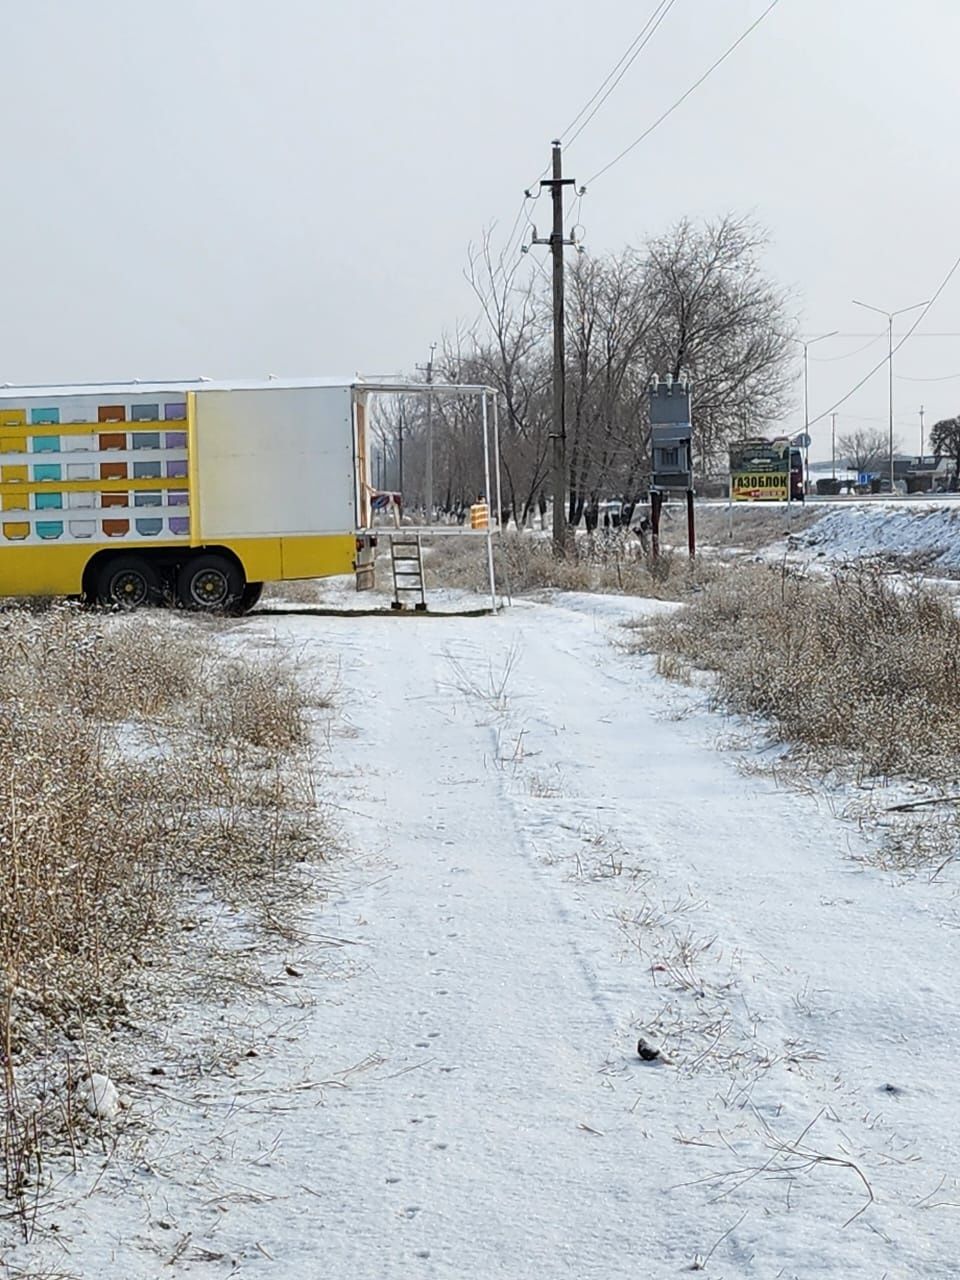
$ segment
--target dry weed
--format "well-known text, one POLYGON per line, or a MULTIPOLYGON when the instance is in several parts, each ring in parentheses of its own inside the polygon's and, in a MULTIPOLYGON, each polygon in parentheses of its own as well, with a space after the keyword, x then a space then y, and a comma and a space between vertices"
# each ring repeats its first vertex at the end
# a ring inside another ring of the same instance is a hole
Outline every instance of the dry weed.
POLYGON ((277 914, 278 898, 289 904, 301 887, 296 865, 321 859, 330 845, 329 827, 318 812, 310 757, 307 695, 290 670, 235 661, 218 661, 210 626, 184 617, 93 617, 67 605, 42 611, 6 611, 0 619, 0 754, 4 776, 0 788, 0 1043, 4 1075, 4 1154, 7 1191, 28 1234, 28 1202, 39 1186, 44 1147, 57 1123, 74 1147, 78 1117, 63 1100, 66 1063, 88 1055, 88 1033, 124 1024, 129 986, 163 958, 165 935, 177 927, 197 891, 277 914), (57 1077, 59 1089, 39 1088, 37 1081, 57 1077), (37 1102, 55 1095, 62 1100, 57 1108, 37 1102))
MULTIPOLYGON (((563 559, 556 558, 549 541, 529 533, 507 533, 494 539, 495 561, 498 582, 512 594, 523 594, 550 589, 578 592, 601 592, 680 600, 696 592, 724 570, 701 557, 691 561, 686 554, 666 552, 655 560, 645 553, 637 537, 626 531, 605 531, 589 537, 579 537, 572 551, 563 559)), ((478 539, 424 538, 427 587, 457 587, 484 593, 488 588, 486 546, 478 539)))
MULTIPOLYGON (((751 504, 738 503, 730 510, 725 503, 696 506, 697 535, 699 544, 720 547, 728 546, 741 550, 758 551, 807 530, 823 516, 825 508, 814 503, 806 504, 791 503, 789 513, 785 505, 751 504)), ((667 507, 664 525, 664 538, 668 545, 685 545, 686 532, 685 513, 667 507)))
POLYGON ((960 621, 949 603, 918 583, 892 577, 873 566, 857 565, 837 570, 828 582, 782 568, 739 566, 714 582, 685 611, 655 620, 636 632, 644 647, 717 674, 717 698, 737 712, 759 713, 773 721, 781 738, 815 750, 826 763, 838 752, 856 755, 866 773, 883 778, 893 775, 947 782, 956 778, 960 757, 960 705, 955 697, 960 675, 960 621))
MULTIPOLYGON (((831 578, 761 565, 738 565, 709 585, 685 610, 643 623, 631 631, 636 647, 656 653, 659 671, 682 679, 692 667, 714 672, 716 702, 737 712, 760 715, 772 722, 779 739, 792 745, 807 775, 838 769, 855 780, 903 778, 951 791, 960 770, 960 621, 951 602, 922 583, 891 574, 875 563, 860 563, 836 569, 831 578)), ((900 828, 898 864, 913 865, 944 854, 944 839, 910 838, 900 828)), ((949 819, 939 830, 956 834, 957 824, 949 819)))

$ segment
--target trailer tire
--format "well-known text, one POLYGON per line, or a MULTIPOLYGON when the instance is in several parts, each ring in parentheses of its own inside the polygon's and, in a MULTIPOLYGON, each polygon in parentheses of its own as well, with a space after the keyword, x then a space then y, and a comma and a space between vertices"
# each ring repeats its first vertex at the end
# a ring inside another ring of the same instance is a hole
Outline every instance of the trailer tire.
POLYGON ((162 586, 160 577, 148 560, 142 556, 120 554, 111 556, 97 568, 94 586, 94 600, 101 606, 128 611, 160 602, 162 594, 162 586))
POLYGON ((235 603, 231 611, 239 615, 246 613, 253 609, 260 600, 264 584, 260 582, 247 582, 239 598, 235 603))
POLYGON ((243 597, 245 585, 244 574, 237 563, 225 556, 214 554, 199 554, 188 559, 180 568, 176 580, 176 595, 178 604, 185 609, 206 612, 230 612, 243 597))

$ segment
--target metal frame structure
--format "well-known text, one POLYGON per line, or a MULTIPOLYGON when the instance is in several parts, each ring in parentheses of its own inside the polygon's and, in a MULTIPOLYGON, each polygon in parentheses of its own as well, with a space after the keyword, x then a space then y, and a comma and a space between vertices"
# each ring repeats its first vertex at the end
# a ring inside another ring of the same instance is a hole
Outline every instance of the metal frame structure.
POLYGON ((404 534, 438 536, 485 537, 489 584, 492 607, 495 612, 501 607, 498 597, 493 548, 494 510, 497 529, 502 533, 501 513, 502 509, 499 421, 499 391, 485 384, 419 383, 406 381, 368 380, 361 377, 354 384, 357 392, 364 395, 397 397, 414 396, 478 397, 483 444, 485 497, 491 509, 486 530, 474 530, 430 524, 421 525, 401 524, 400 529, 404 534), (490 499, 495 494, 495 509, 490 499))

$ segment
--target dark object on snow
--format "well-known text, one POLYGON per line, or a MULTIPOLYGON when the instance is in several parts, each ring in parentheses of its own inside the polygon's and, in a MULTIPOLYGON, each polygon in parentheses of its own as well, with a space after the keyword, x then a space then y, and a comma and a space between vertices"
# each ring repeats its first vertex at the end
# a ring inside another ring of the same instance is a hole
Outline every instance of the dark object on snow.
POLYGON ((654 1043, 641 1036, 638 1041, 637 1048, 637 1052, 640 1058, 645 1061, 653 1061, 661 1058, 661 1051, 654 1043))
POLYGON ((898 1097, 903 1095, 904 1090, 900 1087, 888 1082, 881 1087, 881 1091, 898 1097))

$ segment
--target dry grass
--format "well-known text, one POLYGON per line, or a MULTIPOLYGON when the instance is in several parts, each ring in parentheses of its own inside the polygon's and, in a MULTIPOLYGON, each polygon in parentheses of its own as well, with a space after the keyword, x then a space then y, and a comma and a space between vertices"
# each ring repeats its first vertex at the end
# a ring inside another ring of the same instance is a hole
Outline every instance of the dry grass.
POLYGON ((642 631, 642 644, 681 662, 716 672, 718 699, 735 711, 760 714, 772 720, 780 737, 822 752, 855 753, 865 773, 945 782, 956 778, 960 760, 960 705, 956 697, 960 667, 960 622, 950 604, 920 585, 887 575, 873 566, 855 566, 837 571, 829 581, 781 569, 742 565, 713 583, 685 611, 656 620, 642 631))
MULTIPOLYGON (((265 584, 261 602, 266 606, 272 603, 295 604, 307 606, 315 606, 322 602, 324 588, 328 580, 319 578, 317 579, 299 579, 265 584)), ((386 580, 383 576, 385 570, 382 562, 377 565, 378 580, 381 584, 386 580)), ((389 574, 388 563, 385 572, 389 574)))
POLYGON ((31 1187, 37 1188, 45 1141, 80 1124, 64 1080, 89 1068, 91 1028, 110 1028, 124 1021, 127 994, 163 956, 165 940, 199 891, 270 912, 297 889, 296 862, 323 858, 331 836, 317 814, 309 757, 307 696, 291 672, 219 658, 213 626, 181 616, 94 617, 63 605, 44 612, 8 611, 0 617, 0 758, 4 764, 0 813, 0 1022, 5 1092, 4 1150, 7 1194, 18 1207, 24 1224, 31 1187))
MULTIPOLYGON (((716 702, 733 711, 763 716, 772 723, 779 738, 795 747, 794 757, 807 772, 839 769, 856 781, 902 779, 952 793, 960 770, 960 622, 951 601, 920 584, 863 563, 837 570, 830 580, 780 568, 739 565, 711 584, 683 611, 645 623, 634 632, 636 647, 655 652, 660 672, 684 679, 693 668, 714 672, 716 702)), ((897 839, 910 853, 899 861, 913 866, 943 855, 946 840, 957 844, 958 822, 948 816, 934 845, 899 826, 897 839)), ((923 814, 917 821, 930 826, 923 814)))
MULTIPOLYGON (((508 533, 494 540, 496 572, 501 588, 518 595, 553 589, 576 592, 600 592, 676 600, 687 597, 724 570, 702 557, 691 561, 685 553, 666 552, 655 560, 645 554, 635 534, 612 530, 592 537, 578 537, 574 550, 564 559, 557 559, 548 540, 529 534, 508 533)), ((482 539, 424 538, 427 589, 443 586, 485 592, 488 588, 486 546, 482 539)))
MULTIPOLYGON (((731 512, 725 504, 696 505, 696 522, 698 543, 719 548, 728 547, 752 551, 761 550, 810 528, 824 514, 825 508, 816 504, 791 503, 789 513, 785 505, 769 505, 762 503, 735 503, 731 512)), ((686 545, 686 514, 675 507, 666 507, 664 514, 663 536, 667 545, 686 545)))

